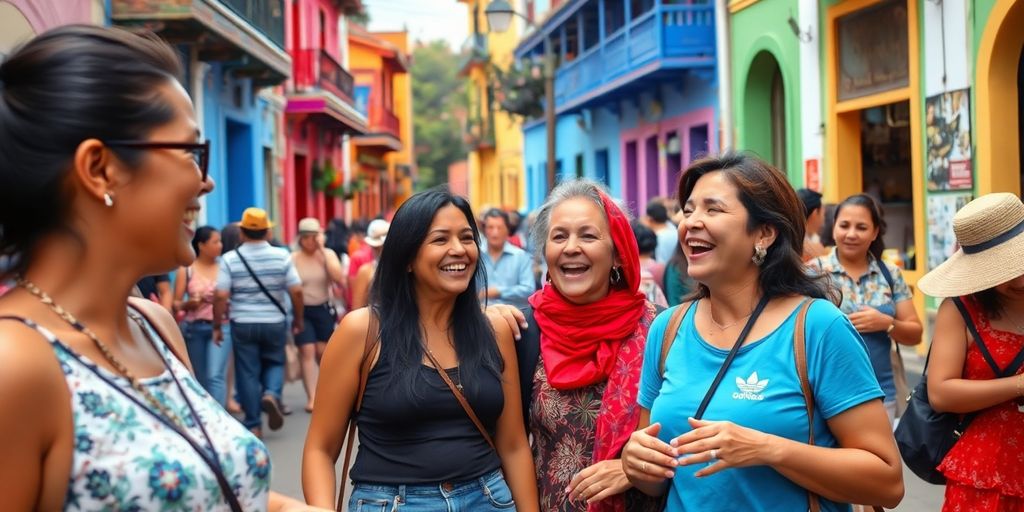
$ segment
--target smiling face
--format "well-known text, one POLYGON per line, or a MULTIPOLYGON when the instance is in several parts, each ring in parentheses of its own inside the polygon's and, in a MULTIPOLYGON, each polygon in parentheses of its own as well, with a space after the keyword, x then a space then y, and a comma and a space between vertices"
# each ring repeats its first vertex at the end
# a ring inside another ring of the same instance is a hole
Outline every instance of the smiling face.
POLYGON ((873 221, 869 209, 863 206, 855 205, 845 205, 837 213, 833 231, 833 235, 839 255, 848 260, 857 260, 866 258, 872 242, 877 238, 879 230, 873 221))
MULTIPOLYGON (((199 197, 211 191, 214 186, 211 179, 202 182, 201 172, 192 153, 178 149, 152 149, 143 151, 139 165, 126 171, 125 184, 113 191, 117 229, 152 260, 153 271, 162 271, 191 263, 196 256, 191 244, 200 207, 199 197)), ((170 106, 174 113, 171 121, 153 130, 145 139, 154 142, 197 142, 199 134, 192 103, 182 86, 176 80, 169 80, 159 91, 162 99, 170 106)))
POLYGON ((411 266, 416 289, 421 294, 454 296, 466 291, 476 270, 479 256, 479 250, 470 221, 458 207, 448 204, 437 211, 411 266))
POLYGON ((744 277, 747 272, 756 272, 756 265, 751 261, 755 245, 760 242, 767 250, 773 239, 756 229, 753 233, 748 232, 749 213, 739 198, 738 190, 721 170, 706 174, 698 180, 683 207, 684 220, 679 227, 679 237, 683 252, 687 259, 689 276, 712 289, 716 284, 744 277))
POLYGON ((599 300, 608 294, 610 286, 610 275, 612 267, 620 264, 615 254, 614 245, 603 209, 590 199, 578 197, 563 201, 552 209, 544 251, 552 284, 566 300, 576 304, 587 304, 599 300))
POLYGON ((1005 300, 1018 302, 1019 303, 1024 301, 1024 274, 1016 278, 998 285, 995 288, 998 294, 1005 300))

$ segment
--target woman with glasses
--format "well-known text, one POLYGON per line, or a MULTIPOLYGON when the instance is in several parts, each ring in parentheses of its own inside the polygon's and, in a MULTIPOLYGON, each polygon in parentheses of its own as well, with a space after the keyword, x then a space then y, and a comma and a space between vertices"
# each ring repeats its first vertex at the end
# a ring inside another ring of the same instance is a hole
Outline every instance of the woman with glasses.
POLYGON ((206 170, 208 143, 200 141, 193 106, 178 78, 181 71, 175 49, 153 36, 91 26, 64 26, 41 35, 10 54, 0 68, 0 253, 19 257, 0 277, 16 276, 18 286, 0 299, 0 436, 0 492, 8 508, 20 510, 296 510, 306 505, 269 491, 270 463, 267 449, 198 385, 173 317, 159 305, 128 297, 138 278, 189 265, 197 258, 191 245, 202 196, 214 189, 206 170))

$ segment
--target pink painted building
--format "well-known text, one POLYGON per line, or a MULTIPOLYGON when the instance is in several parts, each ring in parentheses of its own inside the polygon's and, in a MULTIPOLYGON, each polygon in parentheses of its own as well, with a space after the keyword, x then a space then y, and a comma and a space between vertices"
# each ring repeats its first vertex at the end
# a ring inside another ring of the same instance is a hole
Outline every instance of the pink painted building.
POLYGON ((359 11, 362 7, 359 0, 286 0, 286 50, 291 55, 293 65, 292 76, 285 86, 285 147, 282 165, 284 179, 281 189, 282 224, 285 240, 291 240, 296 232, 298 220, 304 217, 316 217, 326 224, 331 218, 346 218, 345 203, 346 186, 350 181, 350 159, 347 146, 348 136, 366 133, 366 118, 355 109, 353 97, 353 78, 348 69, 347 37, 345 15, 359 11))
POLYGON ((103 0, 0 0, 0 56, 8 54, 14 47, 51 28, 58 26, 77 23, 103 23, 105 16, 103 0))

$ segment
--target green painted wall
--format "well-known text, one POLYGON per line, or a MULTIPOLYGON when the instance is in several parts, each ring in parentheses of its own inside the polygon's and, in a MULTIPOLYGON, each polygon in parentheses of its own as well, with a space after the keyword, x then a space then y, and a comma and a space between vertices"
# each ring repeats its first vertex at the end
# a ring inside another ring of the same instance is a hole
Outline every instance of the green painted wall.
POLYGON ((785 170, 794 186, 803 185, 801 131, 799 39, 791 31, 788 22, 789 15, 796 17, 798 10, 797 0, 761 0, 730 17, 730 48, 732 80, 732 99, 736 132, 736 148, 754 151, 767 160, 771 160, 772 123, 770 117, 771 61, 764 52, 774 58, 781 72, 784 86, 786 124, 786 159, 785 170))

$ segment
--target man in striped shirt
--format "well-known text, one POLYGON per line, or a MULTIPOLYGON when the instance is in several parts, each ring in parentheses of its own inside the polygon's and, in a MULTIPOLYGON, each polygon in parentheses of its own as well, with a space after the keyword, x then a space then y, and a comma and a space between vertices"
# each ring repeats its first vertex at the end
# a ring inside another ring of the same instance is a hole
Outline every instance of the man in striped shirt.
POLYGON ((244 415, 243 424, 257 435, 262 433, 261 410, 268 414, 268 425, 271 430, 279 430, 284 423, 280 400, 284 381, 285 347, 288 337, 287 318, 292 313, 292 333, 301 332, 303 327, 303 308, 289 308, 289 304, 302 304, 301 282, 288 250, 271 246, 266 240, 271 223, 263 209, 249 208, 244 211, 240 225, 242 244, 237 249, 222 255, 218 274, 213 324, 215 343, 222 341, 221 323, 229 297, 231 301, 230 319, 236 375, 236 385, 244 415), (286 296, 290 296, 292 303, 287 303, 286 296))

